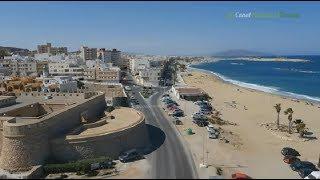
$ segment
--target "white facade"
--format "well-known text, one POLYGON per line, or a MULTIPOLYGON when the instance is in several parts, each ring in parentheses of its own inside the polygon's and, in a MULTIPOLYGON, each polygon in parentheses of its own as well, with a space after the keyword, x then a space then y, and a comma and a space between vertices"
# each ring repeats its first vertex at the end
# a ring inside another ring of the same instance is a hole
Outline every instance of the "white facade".
POLYGON ((66 76, 55 76, 57 77, 49 78, 43 78, 43 91, 46 92, 54 91, 65 92, 73 92, 77 91, 77 82, 70 77, 66 76))
POLYGON ((161 69, 159 68, 147 68, 149 69, 145 69, 139 70, 139 76, 138 74, 137 79, 138 83, 139 83, 146 86, 157 86, 159 85, 159 81, 161 69))
POLYGON ((36 60, 43 61, 48 61, 50 56, 49 53, 42 53, 40 54, 38 53, 34 55, 34 57, 36 60))
POLYGON ((55 76, 82 76, 84 71, 83 68, 77 66, 67 62, 51 62, 48 64, 49 70, 49 74, 55 76))
POLYGON ((102 62, 99 60, 95 61, 87 61, 86 63, 87 67, 84 72, 84 78, 87 80, 92 80, 96 81, 105 82, 119 83, 120 79, 120 68, 112 66, 112 63, 108 63, 106 64, 102 62))
POLYGON ((135 74, 136 73, 140 71, 141 70, 147 69, 150 68, 150 64, 148 59, 131 59, 130 62, 131 72, 135 74))
POLYGON ((10 68, 13 74, 15 75, 19 75, 26 76, 32 73, 36 73, 37 71, 37 65, 36 61, 20 61, 14 60, 10 62, 10 68))

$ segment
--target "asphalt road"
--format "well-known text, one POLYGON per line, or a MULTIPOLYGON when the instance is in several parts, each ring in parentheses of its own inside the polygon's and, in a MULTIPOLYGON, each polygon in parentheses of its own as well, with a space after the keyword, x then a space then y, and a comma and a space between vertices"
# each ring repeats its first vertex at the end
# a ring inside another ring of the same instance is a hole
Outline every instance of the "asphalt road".
POLYGON ((183 145, 181 137, 176 130, 173 125, 170 120, 166 119, 157 102, 164 92, 164 88, 157 88, 157 93, 150 97, 148 102, 138 93, 142 88, 138 86, 132 88, 133 96, 139 101, 139 105, 138 109, 144 113, 149 133, 150 141, 153 149, 150 155, 147 156, 147 158, 151 163, 151 178, 158 179, 166 179, 170 178, 179 179, 193 179, 198 178, 192 156, 189 150, 183 145))

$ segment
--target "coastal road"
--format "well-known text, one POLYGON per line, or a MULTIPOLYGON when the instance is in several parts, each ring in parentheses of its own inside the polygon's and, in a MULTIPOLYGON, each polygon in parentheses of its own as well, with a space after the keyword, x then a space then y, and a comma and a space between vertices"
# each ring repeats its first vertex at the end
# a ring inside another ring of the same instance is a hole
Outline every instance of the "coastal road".
POLYGON ((179 179, 185 179, 198 178, 195 166, 190 151, 183 144, 181 135, 177 131, 173 126, 170 121, 164 115, 158 103, 159 98, 161 97, 165 90, 164 88, 155 88, 156 93, 149 98, 148 102, 138 93, 142 88, 138 86, 132 88, 133 95, 139 102, 139 109, 144 113, 146 120, 146 125, 155 128, 149 128, 149 133, 150 141, 153 147, 156 147, 152 153, 147 158, 151 163, 151 178, 160 179, 166 179, 170 178, 179 179), (159 134, 159 130, 163 134, 159 134))

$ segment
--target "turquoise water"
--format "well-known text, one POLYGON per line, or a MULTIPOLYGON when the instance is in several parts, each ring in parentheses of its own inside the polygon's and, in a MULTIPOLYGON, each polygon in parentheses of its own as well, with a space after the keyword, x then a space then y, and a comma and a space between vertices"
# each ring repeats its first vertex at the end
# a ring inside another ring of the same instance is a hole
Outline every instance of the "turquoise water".
POLYGON ((320 56, 290 56, 287 58, 296 58, 310 60, 310 62, 257 62, 253 61, 231 60, 233 59, 224 60, 213 63, 205 63, 191 66, 191 67, 208 71, 216 74, 226 81, 238 85, 268 92, 280 94, 300 99, 306 99, 320 102, 320 56))

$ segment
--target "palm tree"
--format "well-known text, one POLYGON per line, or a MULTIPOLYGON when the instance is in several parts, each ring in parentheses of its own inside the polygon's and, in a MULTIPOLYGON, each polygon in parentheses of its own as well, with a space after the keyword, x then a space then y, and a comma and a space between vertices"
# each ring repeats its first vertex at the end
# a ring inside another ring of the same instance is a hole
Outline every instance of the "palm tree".
POLYGON ((296 127, 297 131, 299 134, 299 135, 301 139, 304 135, 306 131, 306 127, 305 123, 302 122, 302 123, 297 124, 296 127))
POLYGON ((277 115, 277 121, 276 122, 278 130, 279 128, 279 121, 280 121, 279 117, 281 110, 281 104, 279 104, 281 103, 277 104, 273 107, 276 109, 277 115))
POLYGON ((288 122, 289 120, 288 129, 289 133, 291 134, 291 128, 292 116, 293 112, 292 108, 288 108, 285 112, 284 110, 284 114, 287 115, 288 115, 288 122))

